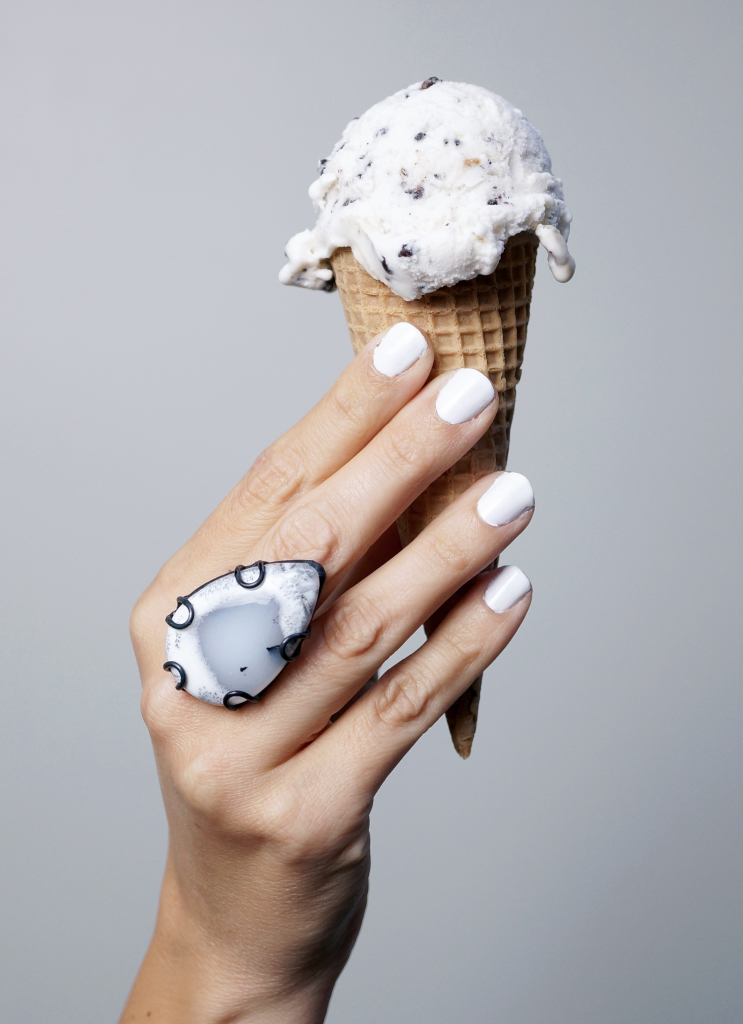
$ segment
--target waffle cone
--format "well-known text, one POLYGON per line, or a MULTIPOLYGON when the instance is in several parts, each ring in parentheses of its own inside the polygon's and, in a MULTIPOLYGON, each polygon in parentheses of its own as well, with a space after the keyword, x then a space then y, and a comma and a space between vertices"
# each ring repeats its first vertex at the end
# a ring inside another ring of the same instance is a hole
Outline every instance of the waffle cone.
MULTIPOLYGON (((524 232, 509 239, 495 272, 427 294, 409 302, 394 294, 385 284, 373 279, 360 267, 349 248, 337 249, 330 258, 353 346, 357 354, 371 339, 399 321, 412 323, 428 336, 435 350, 431 376, 468 366, 487 374, 499 395, 499 410, 490 429, 463 458, 431 484, 397 520, 403 545, 414 539, 437 515, 482 476, 506 467, 517 385, 521 372, 536 262, 538 240, 533 232, 524 232)), ((464 758, 469 757, 476 727, 481 681, 481 675, 446 713, 455 749, 464 758)), ((426 623, 426 631, 429 636, 459 594, 426 623)))

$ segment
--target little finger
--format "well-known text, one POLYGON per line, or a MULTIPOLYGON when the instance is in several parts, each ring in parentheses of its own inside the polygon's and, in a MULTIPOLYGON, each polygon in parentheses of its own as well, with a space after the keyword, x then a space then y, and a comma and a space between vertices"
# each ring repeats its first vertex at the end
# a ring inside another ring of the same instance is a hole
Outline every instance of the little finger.
MULTIPOLYGON (((517 631, 531 604, 531 584, 525 574, 514 566, 504 566, 483 576, 449 614, 432 635, 416 652, 393 667, 336 722, 300 755, 300 760, 312 761, 312 772, 327 772, 328 781, 337 791, 340 779, 349 791, 349 803, 353 794, 365 804, 402 757, 467 688, 501 653, 517 631)), ((339 805, 344 805, 344 796, 335 796, 339 805)))

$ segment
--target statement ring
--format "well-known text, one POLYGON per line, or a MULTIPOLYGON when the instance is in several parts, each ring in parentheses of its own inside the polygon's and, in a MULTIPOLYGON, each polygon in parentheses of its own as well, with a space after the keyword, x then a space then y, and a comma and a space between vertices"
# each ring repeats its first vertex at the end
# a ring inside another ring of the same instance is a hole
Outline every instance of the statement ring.
POLYGON ((310 625, 326 576, 321 564, 308 560, 289 560, 274 562, 256 562, 249 566, 237 566, 235 570, 205 583, 186 596, 176 598, 176 609, 167 616, 166 661, 163 667, 176 678, 176 689, 183 690, 203 701, 233 710, 247 703, 255 702, 288 663, 299 657, 303 641, 310 635, 310 625))

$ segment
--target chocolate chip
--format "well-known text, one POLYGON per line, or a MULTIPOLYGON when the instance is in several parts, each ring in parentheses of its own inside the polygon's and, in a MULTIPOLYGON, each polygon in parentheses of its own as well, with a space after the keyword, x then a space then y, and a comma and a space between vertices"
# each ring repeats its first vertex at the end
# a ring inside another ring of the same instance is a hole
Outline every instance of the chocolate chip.
POLYGON ((385 257, 381 257, 381 263, 385 271, 388 275, 392 275, 392 272, 388 266, 385 257))
POLYGON ((417 199, 421 198, 424 194, 424 188, 421 186, 412 189, 406 190, 406 194, 411 195, 413 199, 417 199))
POLYGON ((334 291, 336 287, 335 281, 336 280, 332 279, 323 283, 321 290, 328 292, 334 291))
POLYGON ((381 136, 387 133, 388 132, 388 128, 387 127, 383 127, 378 130, 376 134, 377 136, 381 136))
POLYGON ((398 254, 398 257, 410 258, 414 255, 413 251, 406 245, 403 245, 398 254))
POLYGON ((455 142, 455 146, 460 146, 461 144, 461 140, 455 139, 454 142, 455 142))
POLYGON ((358 198, 348 198, 342 203, 343 207, 345 207, 359 200, 356 199, 358 198))
POLYGON ((420 132, 414 137, 415 141, 420 141, 426 137, 426 133, 424 132, 420 132))
POLYGON ((491 198, 493 199, 489 199, 487 204, 490 205, 494 205, 492 206, 498 205, 498 199, 496 198, 491 198))
POLYGON ((408 175, 407 171, 403 168, 401 168, 400 171, 401 175, 405 177, 409 176, 408 175))
POLYGON ((329 160, 326 158, 319 159, 317 171, 320 176, 324 173, 325 166, 329 160))
POLYGON ((427 89, 435 84, 440 82, 441 80, 435 76, 429 78, 423 82, 420 86, 421 90, 427 89))

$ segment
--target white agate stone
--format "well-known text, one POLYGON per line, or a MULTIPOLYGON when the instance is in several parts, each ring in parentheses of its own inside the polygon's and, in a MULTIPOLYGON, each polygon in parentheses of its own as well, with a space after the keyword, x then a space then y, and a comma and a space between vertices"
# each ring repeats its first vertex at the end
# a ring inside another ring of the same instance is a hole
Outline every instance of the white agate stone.
POLYGON ((234 708, 257 696, 277 677, 288 661, 298 654, 303 635, 308 631, 325 575, 318 563, 308 561, 285 561, 255 564, 214 579, 179 601, 178 608, 170 615, 166 643, 167 666, 180 684, 181 688, 203 701, 234 708))

